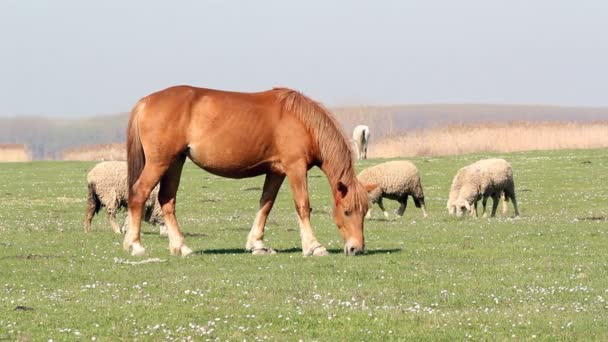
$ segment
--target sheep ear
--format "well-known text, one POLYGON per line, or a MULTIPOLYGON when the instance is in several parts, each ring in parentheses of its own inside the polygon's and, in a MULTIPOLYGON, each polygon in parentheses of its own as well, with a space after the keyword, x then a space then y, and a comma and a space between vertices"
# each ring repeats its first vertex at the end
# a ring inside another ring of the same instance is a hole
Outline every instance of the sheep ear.
POLYGON ((365 187, 366 192, 369 192, 368 193, 372 191, 378 187, 378 184, 374 183, 370 184, 364 184, 364 189, 365 187))
POLYGON ((464 203, 466 209, 468 210, 466 211, 471 211, 471 205, 467 202, 464 203))

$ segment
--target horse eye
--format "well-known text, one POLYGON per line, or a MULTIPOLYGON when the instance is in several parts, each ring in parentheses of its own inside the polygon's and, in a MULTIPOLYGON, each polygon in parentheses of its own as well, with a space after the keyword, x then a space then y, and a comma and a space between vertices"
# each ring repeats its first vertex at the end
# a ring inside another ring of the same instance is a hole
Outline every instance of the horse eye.
POLYGON ((346 216, 350 216, 351 215, 351 211, 347 211, 349 210, 345 211, 344 212, 345 217, 346 216))

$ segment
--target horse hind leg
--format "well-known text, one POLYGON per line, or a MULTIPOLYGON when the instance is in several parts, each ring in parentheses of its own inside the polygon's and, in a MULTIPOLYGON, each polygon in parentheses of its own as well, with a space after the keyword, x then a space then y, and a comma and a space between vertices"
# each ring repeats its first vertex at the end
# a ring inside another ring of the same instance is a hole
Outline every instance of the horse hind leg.
POLYGON ((264 230, 267 218, 272 208, 279 190, 285 177, 284 175, 271 174, 267 174, 265 178, 262 194, 259 203, 259 209, 254 220, 251 230, 248 236, 245 249, 252 252, 253 255, 275 254, 275 252, 271 249, 265 247, 263 242, 264 230))
POLYGON ((184 237, 179 227, 175 214, 176 196, 180 181, 182 171, 185 160, 185 155, 181 155, 173 162, 161 178, 158 199, 164 215, 164 221, 169 239, 169 250, 172 255, 187 257, 192 251, 184 242, 184 237))
POLYGON ((134 256, 141 256, 145 254, 145 248, 141 245, 140 238, 140 233, 142 217, 144 206, 150 193, 167 169, 168 166, 152 164, 148 161, 145 165, 140 175, 129 191, 128 210, 129 225, 123 243, 123 248, 128 251, 134 256))

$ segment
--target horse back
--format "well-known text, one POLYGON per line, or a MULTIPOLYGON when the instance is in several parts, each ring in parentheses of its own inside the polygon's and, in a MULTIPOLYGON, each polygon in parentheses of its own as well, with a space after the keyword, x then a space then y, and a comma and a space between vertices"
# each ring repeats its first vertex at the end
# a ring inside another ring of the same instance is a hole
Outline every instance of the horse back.
MULTIPOLYGON (((285 113, 272 91, 253 93, 233 92, 186 86, 175 86, 150 95, 141 100, 146 104, 139 120, 139 128, 147 160, 150 154, 158 156, 159 162, 163 162, 169 156, 185 152, 199 166, 215 174, 236 178, 253 176, 285 168, 282 164, 286 159, 307 156, 311 150, 311 140, 303 126, 292 116, 285 113)), ((309 157, 307 162, 315 158, 309 157)))

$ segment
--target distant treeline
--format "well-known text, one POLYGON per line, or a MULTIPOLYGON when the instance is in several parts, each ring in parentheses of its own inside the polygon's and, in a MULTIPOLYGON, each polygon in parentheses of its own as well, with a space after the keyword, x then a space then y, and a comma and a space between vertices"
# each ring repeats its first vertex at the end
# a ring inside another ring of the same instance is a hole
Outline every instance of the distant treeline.
POLYGON ((79 119, 56 119, 41 117, 0 118, 0 144, 26 144, 33 160, 48 159, 61 159, 64 150, 83 145, 113 143, 124 142, 128 117, 127 113, 79 119))
MULTIPOLYGON (((372 132, 371 143, 387 136, 397 135, 408 131, 425 128, 449 125, 522 121, 564 121, 587 122, 608 120, 608 108, 590 108, 512 105, 423 105, 339 107, 332 110, 349 136, 354 126, 358 124, 367 124, 372 132)), ((62 159, 65 151, 86 145, 124 143, 128 117, 128 113, 75 119, 57 119, 41 117, 0 118, 0 144, 25 144, 33 159, 62 159)))

